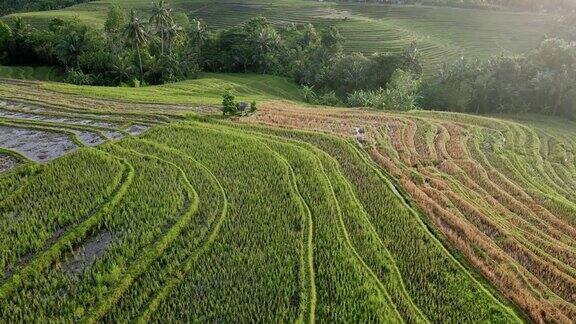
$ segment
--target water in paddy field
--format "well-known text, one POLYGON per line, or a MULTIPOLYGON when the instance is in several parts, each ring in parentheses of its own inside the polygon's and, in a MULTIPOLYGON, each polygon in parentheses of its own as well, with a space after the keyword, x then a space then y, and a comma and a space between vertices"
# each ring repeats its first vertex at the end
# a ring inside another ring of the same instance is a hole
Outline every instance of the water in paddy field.
MULTIPOLYGON (((140 135, 148 130, 150 126, 138 124, 133 124, 123 131, 119 125, 113 122, 88 118, 81 115, 67 116, 50 115, 50 110, 31 104, 24 104, 4 100, 0 100, 0 117, 10 120, 21 121, 55 123, 46 130, 40 129, 31 129, 26 126, 6 125, 0 127, 0 147, 17 152, 34 161, 42 163, 50 161, 74 150, 78 147, 70 136, 75 135, 85 146, 96 146, 109 140, 122 139, 126 133, 135 136, 140 135), (65 125, 78 126, 87 126, 95 129, 89 130, 69 128, 65 125)), ((2 160, 0 165, 6 165, 6 167, 0 167, 0 172, 13 168, 7 165, 17 164, 7 158, 2 160)))
POLYGON ((48 162, 65 154, 76 149, 77 147, 68 135, 46 131, 28 129, 10 126, 0 126, 0 147, 17 152, 37 162, 48 162))

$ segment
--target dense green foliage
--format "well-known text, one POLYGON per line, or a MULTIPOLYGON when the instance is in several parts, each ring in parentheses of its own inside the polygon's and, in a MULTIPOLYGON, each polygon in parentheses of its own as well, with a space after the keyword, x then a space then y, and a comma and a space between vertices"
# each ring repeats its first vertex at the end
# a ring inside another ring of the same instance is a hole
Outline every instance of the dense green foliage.
POLYGON ((436 76, 425 83, 422 88, 422 98, 421 103, 423 108, 476 113, 536 113, 567 117, 572 119, 576 118, 576 44, 556 39, 551 39, 543 42, 539 48, 521 56, 499 56, 484 62, 480 61, 460 60, 442 68, 436 76))
MULTIPOLYGON (((135 79, 154 84, 194 77, 198 71, 197 62, 192 51, 179 36, 180 29, 174 30, 174 25, 157 25, 150 31, 148 27, 133 11, 129 18, 117 6, 111 6, 105 30, 94 29, 76 20, 53 19, 47 29, 41 30, 26 24, 18 17, 8 29, 8 41, 0 43, 5 45, 0 52, 5 52, 4 63, 12 65, 60 65, 66 72, 66 79, 69 83, 102 85, 139 84, 135 79), (166 33, 171 33, 164 37, 156 36, 166 33)), ((5 29, 0 24, 0 30, 5 29)))
MULTIPOLYGON (((131 85, 156 84, 196 77, 199 71, 270 74, 290 77, 303 87, 305 101, 325 105, 367 106, 381 109, 408 110, 418 107, 482 113, 521 111, 569 115, 572 92, 570 70, 571 62, 564 62, 566 73, 560 67, 534 66, 539 57, 532 55, 525 55, 531 63, 525 63, 516 58, 496 58, 489 61, 460 61, 445 65, 434 78, 426 77, 420 90, 416 92, 423 70, 422 56, 415 41, 398 54, 387 53, 367 55, 356 53, 346 53, 339 29, 332 26, 319 28, 309 24, 276 25, 262 17, 251 19, 243 23, 217 31, 210 30, 202 20, 188 19, 184 14, 177 19, 170 4, 160 0, 145 11, 146 20, 133 11, 128 16, 125 10, 117 5, 109 6, 103 30, 91 28, 77 20, 53 19, 46 30, 35 29, 17 18, 11 25, 0 24, 0 59, 9 64, 59 65, 66 75, 65 81, 80 85, 131 85), (506 60, 523 67, 521 72, 506 71, 506 60), (516 82, 516 86, 501 85, 512 80, 516 82), (542 97, 549 98, 544 103, 542 97)), ((565 27, 571 25, 569 17, 564 20, 565 27)), ((368 16, 377 14, 366 12, 368 16)))
MULTIPOLYGON (((440 64, 462 56, 474 58, 486 58, 498 52, 519 53, 535 48, 544 36, 560 33, 557 14, 547 14, 498 10, 466 9, 420 5, 385 5, 374 3, 336 2, 321 2, 306 0, 240 0, 236 1, 220 0, 170 0, 175 20, 182 27, 187 26, 185 15, 204 20, 209 30, 228 28, 238 25, 252 18, 262 16, 277 26, 312 24, 318 29, 324 26, 334 26, 339 30, 345 41, 343 45, 345 53, 360 52, 368 56, 378 52, 402 53, 412 42, 420 49, 425 76, 430 76, 440 64)), ((97 28, 104 28, 110 6, 115 0, 101 0, 69 7, 62 10, 21 13, 0 18, 8 24, 14 16, 21 16, 29 23, 39 28, 47 28, 54 17, 69 20, 75 18, 97 28)), ((153 7, 150 0, 131 0, 118 2, 128 10, 134 9, 148 21, 153 7)))
POLYGON ((222 109, 223 115, 235 115, 238 109, 238 104, 239 103, 235 102, 235 97, 231 92, 227 91, 223 96, 222 105, 222 109))
MULTIPOLYGON (((318 30, 310 24, 276 27, 264 18, 255 18, 237 26, 211 33, 202 21, 192 20, 185 29, 175 23, 171 9, 165 1, 154 3, 149 24, 145 23, 133 10, 128 18, 118 5, 111 6, 103 31, 93 29, 77 21, 53 20, 47 31, 41 31, 25 24, 21 18, 16 19, 11 29, 3 24, 6 36, 0 38, 0 45, 5 44, 5 61, 10 64, 60 64, 66 71, 68 82, 80 85, 116 85, 129 82, 136 87, 142 83, 158 84, 195 76, 199 69, 216 72, 248 72, 286 76, 320 94, 310 101, 315 103, 336 104, 355 91, 376 91, 385 88, 397 68, 419 75, 422 71, 416 46, 412 45, 399 55, 387 54, 377 54, 367 57, 360 53, 345 54, 343 50, 343 40, 336 28, 331 27, 318 30), (317 98, 324 98, 331 95, 331 102, 323 102, 317 98)), ((394 99, 392 105, 403 104, 402 99, 394 99)))
POLYGON ((27 80, 57 81, 62 81, 62 75, 58 69, 50 66, 0 66, 0 77, 5 78, 27 80))

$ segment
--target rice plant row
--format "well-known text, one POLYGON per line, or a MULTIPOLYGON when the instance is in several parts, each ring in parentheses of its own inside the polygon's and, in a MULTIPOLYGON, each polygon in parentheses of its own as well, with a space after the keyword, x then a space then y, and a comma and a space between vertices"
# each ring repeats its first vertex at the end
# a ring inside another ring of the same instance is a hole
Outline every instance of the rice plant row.
MULTIPOLYGON (((4 277, 0 282, 0 318, 4 321, 26 321, 32 320, 104 322, 229 321, 368 321, 424 323, 443 319, 457 322, 498 320, 520 321, 513 309, 480 279, 474 276, 461 257, 455 258, 430 231, 378 167, 345 139, 314 133, 196 121, 188 121, 155 127, 137 138, 130 137, 92 147, 83 147, 44 166, 28 163, 0 177, 0 189, 7 193, 0 201, 0 213, 6 233, 2 257, 4 277)), ((45 122, 33 126, 50 128, 45 122)))
MULTIPOLYGON (((509 299, 517 305, 534 321, 569 322, 575 315, 574 290, 576 286, 574 208, 575 163, 573 138, 575 129, 572 123, 552 119, 519 121, 430 112, 415 112, 403 114, 383 114, 360 111, 319 109, 303 111, 290 106, 277 104, 273 114, 262 111, 257 119, 264 123, 329 131, 355 140, 362 156, 384 174, 390 174, 401 193, 427 216, 422 220, 438 232, 440 239, 446 244, 457 248, 458 254, 472 264, 509 299), (362 137, 353 132, 360 127, 364 130, 362 137)), ((360 194, 366 185, 356 188, 360 194)))

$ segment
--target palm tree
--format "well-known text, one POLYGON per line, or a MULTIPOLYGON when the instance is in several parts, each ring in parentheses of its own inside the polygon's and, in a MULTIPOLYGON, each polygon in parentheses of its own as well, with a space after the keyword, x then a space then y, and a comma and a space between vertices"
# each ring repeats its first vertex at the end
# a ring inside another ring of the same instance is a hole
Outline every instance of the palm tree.
POLYGON ((141 54, 141 47, 146 43, 148 39, 148 35, 144 24, 136 14, 134 10, 132 10, 130 15, 130 19, 128 24, 125 28, 124 32, 129 42, 131 42, 136 48, 138 56, 141 77, 141 81, 145 80, 144 79, 143 68, 141 54))
POLYGON ((166 44, 168 49, 168 53, 171 54, 172 45, 177 36, 178 36, 183 29, 179 26, 176 24, 171 24, 170 26, 166 28, 165 32, 166 44))
POLYGON ((164 55, 165 33, 168 28, 174 24, 172 17, 172 9, 166 4, 165 0, 161 0, 158 2, 153 2, 152 15, 149 22, 154 24, 157 31, 160 31, 161 35, 161 54, 164 55))
POLYGON ((86 46, 86 40, 77 33, 72 33, 70 34, 66 34, 58 42, 55 47, 58 58, 62 61, 68 69, 72 63, 78 65, 78 58, 81 53, 86 46))
POLYGON ((267 28, 260 31, 256 37, 255 42, 255 50, 252 55, 252 60, 262 69, 261 72, 265 74, 269 72, 268 59, 271 52, 278 48, 280 42, 280 38, 274 29, 267 28))
POLYGON ((121 84, 125 81, 129 79, 133 72, 133 65, 128 62, 129 61, 121 57, 117 57, 115 63, 112 64, 112 70, 109 72, 113 75, 114 80, 117 84, 121 84))
POLYGON ((196 44, 196 48, 198 53, 200 53, 200 51, 201 47, 202 47, 207 35, 206 27, 205 23, 201 20, 193 19, 193 20, 191 24, 190 32, 192 37, 191 37, 196 44))

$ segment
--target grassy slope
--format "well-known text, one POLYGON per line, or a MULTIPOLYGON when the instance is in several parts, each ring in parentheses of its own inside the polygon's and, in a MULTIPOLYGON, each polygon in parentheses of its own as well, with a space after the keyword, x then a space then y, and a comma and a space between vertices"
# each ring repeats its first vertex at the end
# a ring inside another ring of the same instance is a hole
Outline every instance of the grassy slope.
MULTIPOLYGON (((421 50, 426 68, 426 72, 430 73, 436 65, 449 59, 463 55, 482 57, 504 51, 516 53, 535 47, 545 35, 553 31, 556 25, 554 16, 541 14, 438 7, 414 6, 399 6, 340 4, 298 0, 268 1, 260 0, 240 1, 172 0, 172 5, 194 17, 203 18, 213 28, 225 27, 240 23, 251 17, 262 15, 279 24, 296 23, 335 24, 340 28, 346 39, 345 47, 347 51, 357 51, 368 53, 385 51, 396 52, 401 50, 412 42, 416 42, 421 50)), ((44 25, 53 17, 66 18, 77 17, 93 25, 101 26, 105 20, 107 7, 111 1, 103 0, 79 5, 56 11, 24 13, 20 14, 33 24, 44 25)), ((146 0, 130 0, 122 2, 123 6, 146 12, 150 6, 150 2, 146 0)))
POLYGON ((284 78, 272 76, 236 74, 204 74, 198 79, 185 81, 158 86, 151 86, 139 88, 81 86, 59 83, 43 83, 42 88, 49 90, 91 97, 121 100, 125 101, 182 104, 217 104, 221 103, 222 94, 229 88, 240 100, 250 101, 255 100, 259 101, 273 99, 301 100, 300 91, 297 85, 284 78))

